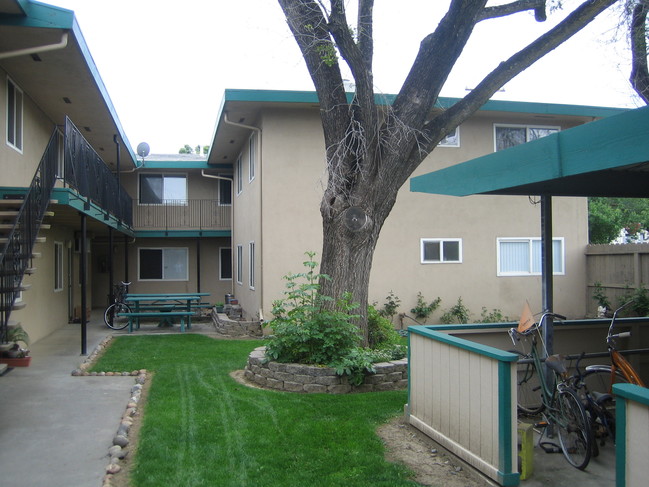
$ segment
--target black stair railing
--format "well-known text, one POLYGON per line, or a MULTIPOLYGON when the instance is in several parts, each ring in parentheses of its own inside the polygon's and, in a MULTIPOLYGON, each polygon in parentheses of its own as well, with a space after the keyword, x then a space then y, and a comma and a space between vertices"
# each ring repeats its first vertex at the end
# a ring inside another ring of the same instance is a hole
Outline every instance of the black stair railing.
POLYGON ((48 206, 55 180, 58 156, 59 132, 56 128, 52 135, 21 206, 12 229, 9 234, 0 256, 0 294, 1 298, 0 317, 0 343, 6 342, 10 314, 15 302, 19 295, 21 283, 26 270, 31 263, 32 253, 39 229, 48 206))
POLYGON ((131 227, 133 220, 132 209, 132 199, 124 189, 120 187, 119 181, 73 123, 66 117, 65 170, 65 183, 76 190, 88 203, 92 201, 115 216, 122 222, 131 227))

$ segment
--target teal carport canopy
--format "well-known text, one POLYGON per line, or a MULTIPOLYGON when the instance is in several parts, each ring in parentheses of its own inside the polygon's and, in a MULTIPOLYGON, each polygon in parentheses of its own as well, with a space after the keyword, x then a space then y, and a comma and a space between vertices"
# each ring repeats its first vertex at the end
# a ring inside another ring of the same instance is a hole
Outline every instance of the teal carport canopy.
POLYGON ((537 140, 410 179, 410 191, 415 192, 461 196, 481 194, 573 196, 649 197, 649 107, 643 107, 553 134, 537 140))

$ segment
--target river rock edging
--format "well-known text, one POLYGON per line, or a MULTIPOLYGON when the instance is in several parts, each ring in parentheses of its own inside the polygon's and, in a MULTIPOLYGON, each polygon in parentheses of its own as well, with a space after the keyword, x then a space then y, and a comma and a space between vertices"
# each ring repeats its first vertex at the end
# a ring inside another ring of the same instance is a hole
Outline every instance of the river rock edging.
POLYGON ((404 359, 374 364, 375 374, 366 374, 363 385, 355 386, 350 384, 347 377, 337 375, 335 369, 327 367, 301 364, 281 363, 267 360, 265 356, 265 347, 258 347, 250 353, 244 372, 245 378, 261 387, 289 392, 341 394, 359 392, 367 392, 401 390, 408 388, 408 360, 404 359))

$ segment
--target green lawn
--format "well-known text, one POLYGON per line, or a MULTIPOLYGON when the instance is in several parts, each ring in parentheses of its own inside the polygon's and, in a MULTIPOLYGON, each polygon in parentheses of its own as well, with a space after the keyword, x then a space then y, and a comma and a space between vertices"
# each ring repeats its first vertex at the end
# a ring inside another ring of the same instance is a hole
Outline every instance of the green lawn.
POLYGON ((227 374, 231 371, 243 368, 248 354, 260 342, 213 340, 203 335, 180 335, 117 337, 93 370, 128 370, 144 368, 155 371, 144 416, 134 468, 131 473, 132 487, 161 486, 303 487, 354 486, 380 487, 414 486, 405 467, 385 462, 383 446, 374 431, 379 424, 401 413, 407 399, 405 391, 344 395, 298 394, 252 389, 237 383, 227 374))

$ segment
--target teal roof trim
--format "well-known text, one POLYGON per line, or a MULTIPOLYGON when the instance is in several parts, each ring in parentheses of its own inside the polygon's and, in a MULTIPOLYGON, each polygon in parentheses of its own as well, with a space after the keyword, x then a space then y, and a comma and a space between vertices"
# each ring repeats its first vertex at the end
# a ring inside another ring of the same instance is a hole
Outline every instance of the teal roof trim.
POLYGON ((232 164, 225 164, 211 165, 206 162, 208 161, 160 161, 150 160, 145 162, 143 166, 140 166, 140 169, 208 169, 212 170, 217 169, 232 169, 232 164))
POLYGON ((16 15, 0 15, 0 24, 5 25, 11 25, 27 27, 49 28, 58 29, 72 29, 74 21, 74 13, 66 9, 38 2, 26 0, 18 0, 18 4, 25 14, 24 16, 16 15))
POLYGON ((416 192, 462 196, 477 194, 552 194, 563 196, 596 196, 611 191, 631 191, 634 181, 639 183, 645 172, 636 171, 629 175, 616 169, 647 162, 649 158, 649 107, 644 107, 550 135, 544 138, 471 160, 454 166, 415 177, 410 179, 410 191, 416 192), (623 188, 616 178, 628 179, 628 184, 623 188), (602 174, 598 181, 593 174, 602 174))
MULTIPOLYGON (((629 110, 620 108, 557 104, 547 103, 510 101, 488 100, 479 111, 498 111, 514 113, 527 113, 561 115, 584 116, 601 118, 622 113, 629 110)), ((239 89, 226 89, 219 114, 223 112, 224 103, 233 101, 242 102, 300 103, 320 103, 316 91, 255 90, 239 89)), ((458 98, 445 97, 439 97, 435 106, 446 110, 462 99, 458 98)), ((375 99, 378 104, 391 105, 397 97, 393 94, 376 94, 375 99)), ((352 99, 353 93, 347 93, 348 100, 352 99)))

